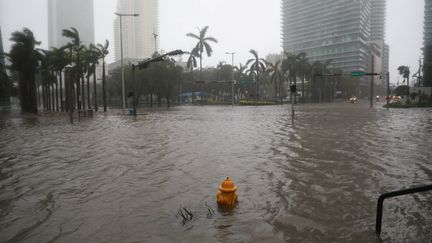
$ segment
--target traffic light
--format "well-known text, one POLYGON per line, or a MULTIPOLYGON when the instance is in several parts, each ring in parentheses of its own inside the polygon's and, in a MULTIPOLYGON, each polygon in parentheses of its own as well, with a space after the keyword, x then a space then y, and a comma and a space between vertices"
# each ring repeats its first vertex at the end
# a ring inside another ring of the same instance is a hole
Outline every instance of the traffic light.
POLYGON ((290 87, 290 91, 293 93, 297 91, 296 85, 291 85, 290 87))

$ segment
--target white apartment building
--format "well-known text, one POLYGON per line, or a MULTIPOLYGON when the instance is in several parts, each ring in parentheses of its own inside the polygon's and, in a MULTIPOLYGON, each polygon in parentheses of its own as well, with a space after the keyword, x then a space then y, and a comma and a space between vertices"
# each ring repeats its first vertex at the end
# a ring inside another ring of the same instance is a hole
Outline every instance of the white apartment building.
MULTIPOLYGON (((137 17, 129 16, 122 17, 123 47, 123 58, 135 58, 142 59, 151 57, 160 48, 158 47, 159 39, 159 24, 158 20, 159 16, 158 9, 158 0, 118 0, 117 9, 117 13, 124 14, 140 14, 137 17)), ((120 17, 117 16, 114 22, 114 33, 115 61, 119 61, 121 57, 120 38, 120 17)))
POLYGON ((80 38, 83 44, 88 45, 94 42, 95 38, 94 21, 94 5, 93 0, 48 0, 48 47, 60 47, 68 43, 70 40, 62 36, 63 29, 69 29, 72 27, 76 28, 79 32, 80 38))

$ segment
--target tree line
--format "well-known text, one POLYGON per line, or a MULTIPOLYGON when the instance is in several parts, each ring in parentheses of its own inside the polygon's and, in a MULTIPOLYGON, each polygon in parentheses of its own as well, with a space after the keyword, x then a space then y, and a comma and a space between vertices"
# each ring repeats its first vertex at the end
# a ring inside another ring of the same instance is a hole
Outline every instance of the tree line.
MULTIPOLYGON (((107 41, 103 44, 91 44, 87 46, 82 44, 78 31, 74 28, 64 29, 62 33, 69 41, 66 45, 59 48, 53 48, 46 50, 37 47, 42 43, 35 39, 33 32, 29 28, 25 28, 21 31, 13 32, 11 37, 12 45, 10 52, 4 54, 9 60, 11 64, 8 67, 18 84, 18 94, 22 111, 34 113, 38 113, 38 103, 42 103, 44 110, 49 111, 66 111, 65 98, 65 83, 63 79, 65 70, 68 69, 74 78, 73 82, 74 92, 73 96, 74 100, 74 107, 81 109, 94 109, 98 110, 98 106, 96 82, 96 66, 102 61, 103 71, 105 68, 105 58, 108 54, 108 50, 109 42, 107 41), (93 86, 91 90, 91 79, 93 79, 93 86), (91 91, 93 91, 93 99, 91 99, 91 91)), ((106 108, 105 92, 103 92, 103 106, 105 112, 106 108)), ((105 90, 105 75, 102 76, 102 89, 105 90)), ((6 79, 12 79, 6 75, 0 75, 6 79)))
MULTIPOLYGON (((276 103, 282 103, 289 93, 289 86, 296 84, 301 100, 314 102, 334 100, 336 90, 341 92, 346 96, 359 93, 359 83, 357 78, 334 76, 326 76, 326 74, 342 74, 341 70, 330 68, 332 60, 311 62, 305 53, 293 53, 285 52, 277 62, 270 62, 259 56, 256 50, 250 49, 251 58, 245 63, 234 66, 221 62, 214 68, 203 68, 202 63, 204 56, 211 57, 213 50, 212 45, 218 43, 217 39, 208 35, 209 26, 205 26, 196 33, 185 34, 195 41, 194 47, 188 53, 185 70, 169 57, 163 62, 150 64, 149 68, 135 72, 136 87, 131 87, 132 66, 125 66, 126 91, 130 94, 135 90, 136 101, 141 103, 145 102, 152 106, 155 99, 158 105, 162 105, 162 99, 169 105, 173 102, 182 103, 182 94, 187 92, 192 93, 193 103, 197 98, 197 94, 201 95, 201 101, 208 97, 218 100, 228 99, 234 95, 237 99, 262 100, 272 100, 276 103), (230 82, 233 76, 237 83, 232 95, 230 82)), ((107 108, 107 102, 114 103, 121 95, 121 74, 120 69, 112 70, 108 78, 105 77, 105 58, 108 54, 109 43, 83 45, 78 32, 75 28, 65 29, 62 34, 69 40, 65 46, 44 50, 37 47, 41 44, 35 38, 31 30, 25 28, 12 34, 11 40, 13 44, 10 52, 6 55, 11 64, 8 68, 18 82, 18 93, 22 110, 26 112, 37 112, 38 97, 44 109, 48 111, 66 111, 64 71, 68 70, 73 81, 73 106, 78 109, 99 109, 99 103, 98 95, 102 97, 102 105, 105 112, 107 108), (102 80, 100 88, 96 81, 96 66, 102 62, 102 80)), ((0 78, 6 79, 8 75, 0 75, 0 78)))

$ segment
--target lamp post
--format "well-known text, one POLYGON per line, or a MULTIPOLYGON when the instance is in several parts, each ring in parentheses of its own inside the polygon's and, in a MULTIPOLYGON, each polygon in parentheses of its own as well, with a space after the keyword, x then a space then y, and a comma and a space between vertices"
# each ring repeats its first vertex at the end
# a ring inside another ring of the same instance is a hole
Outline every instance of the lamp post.
POLYGON ((231 55, 232 59, 232 73, 231 88, 232 102, 232 106, 234 106, 234 58, 235 52, 227 52, 224 54, 231 55))
POLYGON ((140 15, 138 14, 129 14, 115 13, 115 15, 119 16, 120 30, 120 43, 121 61, 121 70, 122 76, 121 74, 122 80, 122 95, 123 115, 125 115, 125 87, 124 80, 125 78, 123 60, 123 45, 122 36, 123 38, 122 29, 122 17, 137 17, 140 15))

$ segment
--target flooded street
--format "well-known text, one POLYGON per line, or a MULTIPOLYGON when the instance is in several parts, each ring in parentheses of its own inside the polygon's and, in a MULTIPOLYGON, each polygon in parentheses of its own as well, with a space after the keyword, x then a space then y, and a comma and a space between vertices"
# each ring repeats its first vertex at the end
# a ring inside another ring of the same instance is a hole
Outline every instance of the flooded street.
MULTIPOLYGON (((362 242, 380 242, 374 232, 377 198, 381 193, 419 185, 432 184, 432 109, 400 109, 368 108, 368 103, 356 104, 298 105, 295 121, 291 120, 289 106, 249 107, 180 107, 167 110, 155 110, 137 118, 99 115, 72 125, 67 123, 67 117, 27 116, 0 115, 0 242, 261 242, 305 241, 362 242), (229 175, 238 187, 239 203, 232 212, 218 211, 215 198, 218 186, 229 175), (177 215, 180 208, 186 208, 194 213, 193 220, 184 223, 177 215), (215 211, 209 215, 209 208, 215 211)), ((384 205, 383 230, 381 238, 390 242, 399 241, 426 242, 432 238, 432 192, 387 199, 384 205)))

